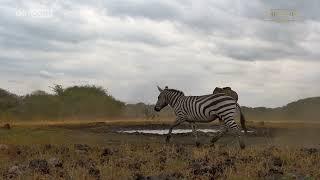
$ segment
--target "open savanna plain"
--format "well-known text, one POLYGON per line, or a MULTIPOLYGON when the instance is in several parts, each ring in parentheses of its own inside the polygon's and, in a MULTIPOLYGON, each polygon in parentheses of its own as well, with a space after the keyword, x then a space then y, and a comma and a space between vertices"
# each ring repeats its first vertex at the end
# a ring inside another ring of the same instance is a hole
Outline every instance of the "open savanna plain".
MULTIPOLYGON (((212 134, 199 132, 200 146, 196 148, 192 134, 174 134, 170 143, 165 143, 165 137, 161 135, 135 133, 131 134, 121 133, 117 131, 135 129, 167 129, 172 121, 132 120, 111 120, 107 121, 65 121, 53 122, 49 121, 33 122, 10 122, 11 129, 0 128, 0 179, 116 179, 320 179, 320 124, 311 124, 282 122, 248 123, 249 129, 255 131, 245 136, 247 146, 243 151, 239 147, 236 140, 228 134, 213 145, 210 142, 212 134)), ((200 128, 215 128, 216 124, 199 125, 200 128)), ((189 128, 189 124, 185 124, 179 128, 189 128)))

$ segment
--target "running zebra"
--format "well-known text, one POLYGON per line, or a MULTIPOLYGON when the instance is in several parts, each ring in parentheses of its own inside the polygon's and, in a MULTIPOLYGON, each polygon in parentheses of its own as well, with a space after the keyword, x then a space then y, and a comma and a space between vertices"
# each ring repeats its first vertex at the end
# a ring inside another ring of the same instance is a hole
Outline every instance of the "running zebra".
POLYGON ((212 94, 200 96, 185 96, 183 92, 178 90, 165 88, 163 91, 158 85, 158 89, 160 92, 157 102, 154 108, 156 112, 169 105, 172 107, 174 111, 176 116, 176 120, 174 124, 170 127, 169 132, 166 138, 166 142, 170 141, 172 130, 179 125, 184 122, 189 122, 192 126, 192 130, 195 137, 196 143, 198 145, 196 129, 195 124, 197 122, 204 123, 208 123, 218 118, 223 122, 222 128, 219 132, 218 135, 211 140, 213 143, 225 134, 227 130, 230 130, 234 136, 238 137, 239 144, 242 149, 246 147, 243 141, 242 134, 238 126, 234 120, 236 113, 237 107, 240 111, 240 117, 241 125, 246 133, 245 119, 241 111, 240 107, 235 100, 231 96, 227 96, 223 93, 212 94))

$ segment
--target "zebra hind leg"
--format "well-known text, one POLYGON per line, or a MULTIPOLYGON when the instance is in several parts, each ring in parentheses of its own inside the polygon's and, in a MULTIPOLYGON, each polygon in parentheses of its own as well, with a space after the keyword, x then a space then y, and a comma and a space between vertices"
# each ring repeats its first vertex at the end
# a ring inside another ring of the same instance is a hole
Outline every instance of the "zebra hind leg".
POLYGON ((225 121, 224 121, 227 127, 231 130, 231 134, 236 137, 237 137, 239 144, 241 149, 244 149, 245 148, 245 144, 243 138, 243 136, 239 127, 235 122, 232 117, 231 119, 229 119, 225 121))
POLYGON ((198 137, 196 129, 196 125, 195 122, 192 122, 191 125, 193 134, 195 138, 195 142, 197 147, 201 146, 200 145, 200 142, 198 141, 198 137))

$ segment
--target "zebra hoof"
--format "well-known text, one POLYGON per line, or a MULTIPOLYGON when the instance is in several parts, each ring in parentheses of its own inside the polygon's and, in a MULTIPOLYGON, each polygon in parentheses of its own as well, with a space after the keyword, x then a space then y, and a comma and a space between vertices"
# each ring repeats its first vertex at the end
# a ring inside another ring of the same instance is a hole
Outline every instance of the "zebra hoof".
POLYGON ((211 139, 211 143, 214 144, 216 141, 217 143, 218 138, 215 138, 215 137, 211 139))
POLYGON ((244 143, 240 143, 240 147, 241 149, 245 149, 245 144, 244 143))
POLYGON ((196 142, 196 147, 200 147, 200 143, 198 142, 196 142))
POLYGON ((170 142, 170 138, 172 137, 168 136, 166 138, 166 143, 169 143, 170 142))

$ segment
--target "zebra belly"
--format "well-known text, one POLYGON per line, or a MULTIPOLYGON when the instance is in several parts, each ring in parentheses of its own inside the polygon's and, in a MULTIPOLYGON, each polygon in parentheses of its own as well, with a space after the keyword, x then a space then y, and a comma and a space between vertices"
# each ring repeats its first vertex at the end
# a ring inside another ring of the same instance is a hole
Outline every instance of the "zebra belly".
POLYGON ((207 122, 211 122, 217 119, 218 117, 218 116, 214 114, 210 116, 204 116, 206 117, 200 116, 189 116, 187 121, 190 122, 198 122, 202 123, 201 122, 205 123, 207 122))

